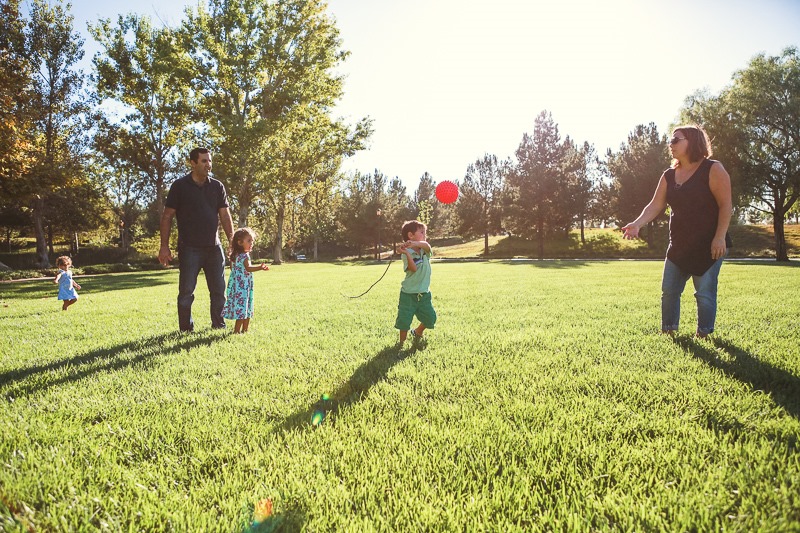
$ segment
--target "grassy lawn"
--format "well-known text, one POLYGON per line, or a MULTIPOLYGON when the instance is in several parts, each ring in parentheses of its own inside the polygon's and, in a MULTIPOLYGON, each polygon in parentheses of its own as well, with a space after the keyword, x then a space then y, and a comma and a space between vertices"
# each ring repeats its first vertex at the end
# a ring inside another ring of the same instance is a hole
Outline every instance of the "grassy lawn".
POLYGON ((696 315, 690 286, 685 293, 681 335, 675 340, 659 335, 660 261, 434 263, 432 289, 439 322, 422 343, 397 349, 394 322, 401 270, 395 261, 385 279, 360 300, 342 296, 360 294, 384 272, 382 265, 287 264, 256 275, 256 314, 246 335, 235 336, 209 329, 207 289, 201 278, 194 307, 197 333, 177 334, 175 270, 81 278, 80 300, 67 312, 60 312, 55 286, 47 281, 0 284, 0 530, 243 531, 252 525, 254 503, 272 497, 276 514, 256 531, 527 531, 531 530, 798 531, 800 522, 800 267, 789 265, 726 262, 721 272, 718 330, 711 341, 695 341, 690 335, 696 315), (319 408, 327 414, 317 427, 310 422, 319 408))

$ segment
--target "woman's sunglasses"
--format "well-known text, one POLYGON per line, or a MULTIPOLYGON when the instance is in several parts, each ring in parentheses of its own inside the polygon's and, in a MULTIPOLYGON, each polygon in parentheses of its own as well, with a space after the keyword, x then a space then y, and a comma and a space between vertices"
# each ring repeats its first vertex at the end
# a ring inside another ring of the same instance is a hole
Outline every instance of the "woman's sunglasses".
POLYGON ((674 145, 681 141, 686 139, 687 138, 679 137, 673 137, 669 140, 669 144, 671 145, 674 145))

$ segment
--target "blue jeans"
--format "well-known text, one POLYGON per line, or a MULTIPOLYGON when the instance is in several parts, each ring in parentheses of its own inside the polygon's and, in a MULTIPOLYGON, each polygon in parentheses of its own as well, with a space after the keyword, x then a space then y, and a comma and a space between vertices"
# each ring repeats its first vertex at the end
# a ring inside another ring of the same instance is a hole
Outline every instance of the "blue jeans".
POLYGON ((681 295, 690 276, 693 281, 698 310, 698 317, 697 332, 704 335, 712 333, 714 329, 717 307, 717 289, 719 273, 723 259, 719 258, 702 276, 692 275, 684 271, 668 259, 665 260, 662 281, 662 331, 678 331, 680 319, 680 305, 681 295))
POLYGON ((210 247, 200 247, 180 246, 179 251, 179 293, 177 301, 179 324, 180 331, 193 331, 194 327, 191 310, 194 299, 194 292, 200 270, 204 271, 210 295, 210 311, 212 328, 225 328, 225 322, 222 315, 225 300, 225 284, 224 275, 225 259, 222 247, 219 245, 210 247))

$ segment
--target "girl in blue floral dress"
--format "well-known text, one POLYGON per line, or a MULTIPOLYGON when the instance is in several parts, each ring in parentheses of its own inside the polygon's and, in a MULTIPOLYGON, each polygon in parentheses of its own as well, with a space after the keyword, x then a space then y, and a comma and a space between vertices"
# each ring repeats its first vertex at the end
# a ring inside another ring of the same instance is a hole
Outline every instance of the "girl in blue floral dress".
POLYGON ((67 256, 59 256, 56 261, 56 265, 59 270, 53 282, 59 286, 58 299, 63 301, 62 310, 66 311, 69 306, 77 302, 78 296, 76 291, 81 289, 80 285, 73 280, 71 268, 72 264, 71 258, 67 256))
POLYGON ((252 272, 269 269, 266 263, 258 265, 250 265, 250 255, 255 239, 255 233, 248 227, 237 229, 231 240, 231 252, 230 256, 232 272, 228 280, 226 302, 223 309, 223 318, 235 321, 234 333, 245 333, 248 329, 250 319, 253 315, 253 279, 252 272))

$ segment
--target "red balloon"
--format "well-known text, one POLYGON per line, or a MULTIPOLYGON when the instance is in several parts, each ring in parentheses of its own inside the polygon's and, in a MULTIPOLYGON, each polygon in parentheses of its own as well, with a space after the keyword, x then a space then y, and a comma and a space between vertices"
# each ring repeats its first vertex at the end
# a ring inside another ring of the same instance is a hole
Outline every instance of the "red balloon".
POLYGON ((459 191, 457 184, 451 181, 446 180, 441 182, 436 186, 435 193, 438 200, 446 205, 454 202, 458 199, 459 191))

